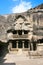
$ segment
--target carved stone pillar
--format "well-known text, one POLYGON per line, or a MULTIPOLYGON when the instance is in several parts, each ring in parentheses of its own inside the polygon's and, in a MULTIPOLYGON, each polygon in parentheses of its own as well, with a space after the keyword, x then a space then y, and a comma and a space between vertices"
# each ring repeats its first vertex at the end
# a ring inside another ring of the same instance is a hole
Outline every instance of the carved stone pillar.
POLYGON ((16 43, 17 45, 17 49, 18 47, 18 41, 16 43))
POLYGON ((33 44, 34 43, 30 42, 30 49, 32 52, 33 48, 33 44))
POLYGON ((10 41, 8 47, 9 52, 10 52, 12 47, 12 43, 10 41))
POLYGON ((23 47, 24 50, 24 41, 22 41, 23 47))
POLYGON ((31 43, 31 49, 33 52, 33 43, 31 43))

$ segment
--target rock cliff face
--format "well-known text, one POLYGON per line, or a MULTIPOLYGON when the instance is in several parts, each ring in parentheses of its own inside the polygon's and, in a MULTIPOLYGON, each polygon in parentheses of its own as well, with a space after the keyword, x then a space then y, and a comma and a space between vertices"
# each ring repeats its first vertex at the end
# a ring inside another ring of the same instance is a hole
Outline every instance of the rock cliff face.
POLYGON ((43 9, 43 4, 40 5, 34 8, 37 9, 43 9))
POLYGON ((21 29, 33 31, 33 33, 35 36, 37 32, 37 35, 40 35, 40 32, 42 36, 43 34, 43 4, 42 4, 38 6, 27 11, 28 12, 14 14, 5 15, 1 16, 0 14, 0 41, 7 41, 7 31, 11 29, 18 30, 23 30, 21 29), (22 28, 21 26, 22 24, 22 28))

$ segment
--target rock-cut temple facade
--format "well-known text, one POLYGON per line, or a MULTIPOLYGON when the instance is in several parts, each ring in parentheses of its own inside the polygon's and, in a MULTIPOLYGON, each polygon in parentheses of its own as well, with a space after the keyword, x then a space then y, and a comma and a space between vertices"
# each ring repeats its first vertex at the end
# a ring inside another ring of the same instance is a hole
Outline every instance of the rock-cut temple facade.
POLYGON ((19 49, 20 50, 23 52, 29 51, 27 52, 32 51, 43 51, 43 4, 41 5, 40 5, 37 7, 31 9, 23 13, 19 13, 4 15, 0 15, 0 53, 2 51, 4 54, 8 49, 9 53, 11 52, 18 53, 19 49))

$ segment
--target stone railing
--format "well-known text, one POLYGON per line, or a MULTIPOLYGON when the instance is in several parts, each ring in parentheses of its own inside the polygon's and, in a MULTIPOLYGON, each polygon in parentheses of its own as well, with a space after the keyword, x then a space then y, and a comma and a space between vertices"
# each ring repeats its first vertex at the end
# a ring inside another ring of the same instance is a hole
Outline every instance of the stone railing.
POLYGON ((21 39, 25 38, 28 38, 28 35, 27 34, 21 35, 16 35, 18 34, 14 35, 13 34, 13 38, 23 38, 21 39))

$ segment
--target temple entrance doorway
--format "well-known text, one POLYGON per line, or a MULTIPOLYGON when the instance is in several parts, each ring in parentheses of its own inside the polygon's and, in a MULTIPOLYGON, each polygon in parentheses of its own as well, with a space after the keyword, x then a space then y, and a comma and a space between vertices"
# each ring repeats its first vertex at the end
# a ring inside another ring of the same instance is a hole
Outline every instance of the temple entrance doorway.
POLYGON ((29 48, 29 41, 27 40, 13 40, 12 43, 12 48, 19 48, 17 49, 29 48))
POLYGON ((29 43, 30 45, 29 40, 24 40, 26 39, 22 40, 20 39, 18 40, 10 40, 9 43, 9 47, 11 45, 10 49, 11 48, 10 52, 13 53, 18 53, 16 54, 22 53, 20 54, 25 53, 28 51, 29 51, 30 47, 29 43))
POLYGON ((16 41, 12 41, 12 48, 16 48, 17 44, 16 45, 16 41))
POLYGON ((18 48, 23 48, 23 44, 21 40, 19 41, 18 42, 18 48))
POLYGON ((24 42, 24 48, 29 48, 29 44, 27 40, 25 41, 24 42))

